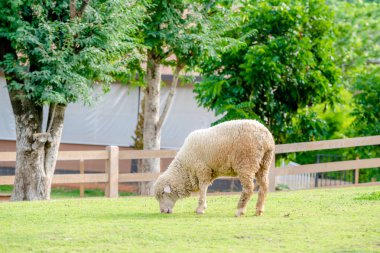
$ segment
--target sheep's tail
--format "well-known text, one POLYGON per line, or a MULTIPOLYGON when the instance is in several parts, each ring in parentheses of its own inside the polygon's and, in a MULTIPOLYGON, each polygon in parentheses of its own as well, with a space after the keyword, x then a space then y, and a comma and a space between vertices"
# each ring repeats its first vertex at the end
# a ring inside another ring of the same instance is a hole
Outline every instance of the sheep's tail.
POLYGON ((269 171, 272 161, 272 160, 274 156, 274 148, 270 148, 272 149, 269 149, 265 152, 261 162, 260 164, 260 168, 261 174, 266 175, 270 174, 269 173, 269 171))

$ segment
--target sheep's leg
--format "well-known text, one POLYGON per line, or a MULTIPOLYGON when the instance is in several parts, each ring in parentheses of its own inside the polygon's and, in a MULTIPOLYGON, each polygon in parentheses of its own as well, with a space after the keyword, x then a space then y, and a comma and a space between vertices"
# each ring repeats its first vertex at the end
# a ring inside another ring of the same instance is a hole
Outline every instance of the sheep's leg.
POLYGON ((265 200, 267 195, 269 182, 268 178, 270 165, 272 161, 273 153, 273 151, 269 151, 267 152, 266 152, 261 163, 261 165, 260 169, 256 174, 256 180, 260 188, 259 187, 258 199, 256 205, 256 215, 259 216, 263 215, 264 209, 265 200))
POLYGON ((238 208, 236 215, 238 217, 245 214, 246 209, 247 205, 254 191, 254 189, 253 178, 250 176, 239 176, 240 181, 243 187, 243 190, 241 194, 240 200, 239 200, 237 208, 238 208))
POLYGON ((259 216, 263 215, 264 210, 264 206, 269 184, 268 181, 268 174, 267 170, 266 173, 262 173, 260 170, 260 172, 256 174, 256 182, 257 182, 259 186, 258 199, 256 205, 256 215, 259 216))
POLYGON ((198 208, 197 206, 196 213, 199 214, 203 214, 205 209, 207 208, 206 199, 207 191, 209 184, 204 183, 202 184, 201 184, 199 188, 200 188, 200 194, 198 204, 198 208))

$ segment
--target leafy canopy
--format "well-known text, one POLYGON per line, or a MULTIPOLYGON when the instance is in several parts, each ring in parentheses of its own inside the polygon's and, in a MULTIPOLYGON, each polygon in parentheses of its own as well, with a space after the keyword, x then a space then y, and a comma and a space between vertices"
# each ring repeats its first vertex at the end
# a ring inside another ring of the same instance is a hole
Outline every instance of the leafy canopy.
MULTIPOLYGON (((225 35, 242 40, 243 45, 221 53, 219 57, 210 58, 202 66, 203 81, 195 87, 199 104, 213 110, 224 117, 220 121, 243 118, 254 118, 266 124, 272 130, 278 142, 286 142, 289 134, 293 131, 295 123, 312 122, 314 114, 305 114, 302 118, 293 120, 300 109, 319 103, 333 104, 337 100, 338 88, 336 84, 338 77, 338 69, 334 66, 331 34, 332 18, 332 13, 322 0, 294 0, 280 1, 276 0, 264 1, 256 1, 243 1, 235 13, 241 18, 235 29, 228 31, 225 35)), ((313 122, 304 131, 314 131, 313 122)))
POLYGON ((226 44, 227 39, 220 36, 221 31, 229 25, 224 21, 228 15, 228 10, 229 2, 219 1, 189 1, 183 0, 165 1, 152 0, 147 8, 148 17, 144 22, 142 34, 145 44, 150 51, 151 57, 163 64, 169 66, 174 66, 187 67, 191 69, 195 68, 202 60, 205 55, 211 56, 216 54, 216 48, 226 44))
MULTIPOLYGON (((334 12, 334 24, 333 28, 335 40, 333 45, 335 49, 335 63, 343 69, 340 81, 345 89, 341 92, 342 100, 331 110, 324 111, 321 104, 309 109, 327 124, 320 139, 331 139, 364 136, 379 135, 380 127, 380 33, 380 2, 353 0, 348 1, 340 0, 338 1, 327 1, 329 6, 334 12)), ((362 159, 380 157, 380 146, 366 146, 361 147, 300 153, 290 158, 301 164, 315 163, 317 154, 332 154, 340 156, 343 160, 362 159)), ((376 168, 360 169, 360 182, 369 182, 373 180, 380 181, 380 169, 376 168)), ((328 178, 341 180, 342 173, 338 172, 328 173, 328 178)), ((299 132, 300 137, 304 132, 299 132)), ((349 175, 354 176, 350 171, 349 175)))
MULTIPOLYGON (((79 99, 89 101, 94 81, 102 83, 104 90, 108 89, 107 85, 117 73, 126 73, 127 69, 123 67, 137 60, 138 55, 135 51, 138 42, 135 36, 143 15, 144 8, 139 1, 103 0, 91 0, 81 17, 70 18, 70 0, 60 1, 5 0, 0 2, 0 39, 11 41, 11 48, 0 61, 0 66, 7 76, 16 76, 18 79, 8 80, 8 90, 15 91, 38 104, 51 103, 58 103, 65 104, 74 102, 79 99)), ((78 10, 82 1, 77 1, 78 10)))
POLYGON ((348 129, 347 134, 353 136, 361 136, 376 135, 380 134, 380 107, 380 21, 380 3, 375 3, 359 1, 353 1, 349 2, 343 1, 339 1, 331 3, 336 12, 336 22, 335 35, 336 33, 337 62, 343 69, 342 76, 342 80, 345 86, 353 95, 351 103, 353 109, 351 115, 355 118, 350 128, 348 129))

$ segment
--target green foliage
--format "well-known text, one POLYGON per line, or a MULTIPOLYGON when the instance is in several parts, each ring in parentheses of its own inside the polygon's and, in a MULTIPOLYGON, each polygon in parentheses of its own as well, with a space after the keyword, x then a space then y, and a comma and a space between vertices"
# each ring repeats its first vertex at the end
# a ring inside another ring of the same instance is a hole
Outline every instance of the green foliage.
POLYGON ((352 1, 333 1, 329 4, 335 13, 335 18, 334 32, 336 39, 334 45, 336 49, 336 61, 341 67, 343 71, 343 80, 347 88, 351 87, 353 78, 369 67, 368 60, 375 59, 379 59, 380 55, 380 23, 378 22, 380 18, 380 3, 370 3, 357 0, 352 1))
MULTIPOLYGON (((351 23, 351 31, 353 35, 350 39, 342 32, 340 36, 342 42, 342 47, 350 57, 348 62, 345 62, 346 69, 344 77, 347 81, 347 85, 353 95, 351 102, 352 110, 351 115, 354 119, 347 132, 349 136, 368 136, 380 134, 380 67, 380 3, 366 3, 355 1, 352 3, 337 3, 338 8, 344 4, 345 11, 341 10, 339 18, 343 22, 351 23), (377 59, 378 63, 373 65, 377 59)), ((356 156, 362 158, 371 158, 380 156, 380 145, 364 147, 359 149, 345 151, 345 156, 356 156)), ((360 182, 368 182, 372 180, 380 181, 380 168, 360 170, 360 182)))
POLYGON ((328 131, 328 127, 325 121, 319 117, 317 113, 307 108, 304 110, 299 110, 297 114, 293 117, 292 122, 292 127, 287 130, 287 136, 288 142, 302 142, 306 140, 315 141, 313 140, 318 140, 326 138, 326 135, 328 131))
POLYGON ((229 40, 225 38, 221 38, 220 34, 228 25, 228 9, 222 1, 216 1, 212 2, 206 1, 188 1, 184 0, 166 1, 162 1, 152 0, 147 8, 147 12, 148 16, 142 27, 142 36, 145 44, 151 53, 154 60, 158 61, 162 64, 168 66, 179 66, 182 68, 194 69, 202 60, 206 56, 216 55, 216 49, 226 44, 229 40))
POLYGON ((261 252, 378 252, 379 247, 380 201, 366 199, 358 200, 354 198, 372 194, 380 190, 376 187, 353 187, 351 188, 320 190, 279 192, 268 195, 265 213, 262 217, 253 217, 257 194, 252 197, 245 217, 235 218, 234 214, 239 196, 210 196, 207 212, 203 215, 196 215, 193 211, 198 199, 192 197, 178 202, 172 215, 160 214, 156 199, 149 197, 134 197, 114 199, 101 198, 58 200, 47 202, 38 201, 32 202, 0 203, 0 252, 7 252, 140 252, 188 252, 207 253, 236 252, 242 253, 261 252))
POLYGON ((352 1, 348 2, 344 1, 335 1, 330 4, 336 13, 335 18, 336 22, 335 29, 336 40, 335 45, 337 56, 336 62, 342 67, 343 71, 342 80, 347 89, 353 94, 351 105, 353 109, 352 115, 355 119, 347 134, 352 136, 373 135, 379 134, 379 112, 380 68, 380 25, 379 21, 380 17, 380 4, 375 1, 352 1))
POLYGON ((4 71, 6 76, 12 75, 17 76, 17 80, 8 80, 8 90, 13 91, 21 91, 25 97, 39 104, 52 103, 68 104, 80 100, 89 101, 94 82, 102 84, 105 91, 109 89, 108 85, 115 75, 125 75, 129 72, 124 66, 138 62, 139 55, 136 51, 137 44, 136 35, 143 16, 144 7, 137 1, 122 1, 116 0, 108 1, 98 0, 90 1, 82 17, 70 18, 69 1, 55 1, 5 0, 0 2, 0 37, 11 42, 12 50, 5 52, 4 59, 0 62, 0 66, 4 71))
POLYGON ((360 136, 373 135, 380 135, 380 66, 368 73, 363 73, 357 76, 354 82, 353 88, 355 92, 353 98, 354 110, 353 108, 352 114, 355 118, 355 120, 352 127, 355 134, 360 136))
POLYGON ((289 189, 288 185, 284 184, 280 184, 276 185, 276 191, 280 191, 289 190, 289 189))
POLYGON ((261 1, 243 2, 238 11, 241 19, 234 30, 226 33, 226 35, 241 39, 244 45, 221 53, 220 57, 210 58, 202 67, 203 81, 195 87, 199 104, 215 111, 217 115, 224 115, 221 121, 242 118, 252 118, 260 120, 268 126, 274 134, 277 141, 281 143, 289 141, 289 135, 299 135, 296 131, 308 131, 302 135, 304 141, 312 139, 323 134, 323 127, 319 119, 313 120, 313 113, 295 116, 303 109, 314 104, 322 103, 335 104, 339 90, 336 84, 338 80, 338 70, 331 59, 333 54, 331 34, 332 18, 332 13, 323 1, 273 1, 261 1), (309 122, 307 126, 301 125, 303 129, 294 130, 295 124, 309 122))
POLYGON ((359 136, 378 135, 380 130, 379 120, 380 114, 379 110, 380 98, 380 64, 380 4, 375 1, 352 1, 348 2, 344 1, 334 1, 330 3, 336 13, 335 18, 336 22, 335 29, 336 40, 335 45, 337 56, 336 62, 343 68, 342 82, 353 95, 351 102, 352 111, 350 116, 355 118, 350 126, 340 131, 346 131, 347 136, 359 136))
POLYGON ((1 185, 0 188, 0 193, 5 193, 9 194, 8 193, 10 194, 12 192, 13 188, 13 186, 7 185, 1 185))
MULTIPOLYGON (((240 38, 245 44, 223 53, 219 57, 211 58, 202 66, 203 82, 196 86, 197 99, 200 104, 223 116, 217 123, 228 120, 242 118, 253 118, 262 121, 272 130, 278 143, 298 142, 375 135, 380 134, 379 115, 380 106, 379 65, 370 63, 380 59, 380 9, 379 4, 356 1, 330 1, 327 6, 321 1, 256 1, 250 4, 245 2, 238 11, 241 19, 237 29, 226 32, 225 36, 240 38), (343 70, 339 72, 335 66, 339 66, 343 70), (339 88, 337 82, 341 86, 344 90, 339 88)), ((380 156, 379 146, 321 151, 292 154, 286 158, 302 164, 316 163, 316 154, 335 154, 341 156, 342 160, 371 158, 380 156)), ((360 170, 360 182, 368 182, 374 179, 380 181, 380 169, 360 170)), ((340 173, 329 173, 328 178, 340 178, 340 173)))
MULTIPOLYGON (((360 1, 333 1, 330 3, 335 12, 334 32, 335 36, 334 46, 336 50, 336 63, 342 67, 342 76, 341 81, 346 88, 345 94, 341 102, 338 106, 339 110, 318 114, 328 122, 327 139, 349 137, 379 135, 380 127, 379 122, 380 114, 379 110, 380 98, 380 65, 375 63, 380 60, 380 4, 360 1)), ((360 158, 360 159, 380 157, 380 150, 379 146, 368 146, 334 151, 340 154, 344 160, 360 158)), ((380 168, 370 169, 360 170, 360 182, 369 182, 374 179, 380 181, 380 168)), ((302 156, 297 157, 299 160, 302 156)))
POLYGON ((288 137, 293 142, 303 141, 303 137, 301 135, 310 133, 307 139, 314 140, 326 140, 347 138, 349 134, 349 129, 355 118, 351 114, 353 109, 351 105, 352 95, 348 90, 342 89, 338 95, 342 99, 332 107, 327 106, 324 104, 318 104, 306 109, 300 110, 297 115, 293 118, 293 127, 289 133, 293 135, 288 137), (296 119, 305 117, 310 114, 310 118, 302 121, 296 119), (305 130, 303 128, 311 128, 305 130))

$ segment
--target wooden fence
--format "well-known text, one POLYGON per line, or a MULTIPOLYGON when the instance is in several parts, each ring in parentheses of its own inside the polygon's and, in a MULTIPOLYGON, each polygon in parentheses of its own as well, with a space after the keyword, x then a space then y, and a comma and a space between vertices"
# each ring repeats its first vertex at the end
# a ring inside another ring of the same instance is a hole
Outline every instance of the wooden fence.
MULTIPOLYGON (((276 176, 287 175, 291 175, 304 173, 327 172, 338 171, 355 170, 355 185, 359 184, 359 169, 380 167, 380 158, 365 159, 323 163, 294 166, 289 166, 282 168, 276 168, 275 165, 274 158, 271 165, 271 172, 269 176, 269 187, 270 191, 275 191, 275 180, 276 176)), ((341 139, 324 141, 308 142, 288 144, 280 144, 276 145, 275 155, 280 154, 298 152, 333 149, 355 147, 363 146, 380 145, 380 136, 359 137, 357 138, 341 139)), ((371 182, 373 183, 360 184, 363 185, 380 185, 380 182, 371 182)))
MULTIPOLYGON (((90 151, 60 151, 58 157, 58 161, 80 161, 80 174, 60 174, 54 175, 53 184, 75 184, 98 183, 106 183, 106 188, 105 195, 108 197, 118 197, 118 187, 119 183, 153 181, 159 176, 159 173, 119 173, 119 160, 130 159, 159 158, 173 158, 176 154, 178 150, 158 150, 154 151, 132 150, 119 151, 118 146, 108 146, 106 150, 90 151), (105 160, 105 173, 84 173, 84 160, 105 160)), ((295 166, 290 166, 283 168, 276 168, 273 158, 272 167, 270 171, 269 180, 270 191, 275 191, 275 180, 276 176, 305 173, 339 171, 350 170, 356 170, 355 185, 359 185, 359 169, 380 167, 380 158, 333 162, 295 166)), ((323 141, 276 145, 276 154, 310 151, 374 145, 380 145, 380 136, 375 136, 323 141)), ((0 161, 5 162, 16 162, 16 152, 0 152, 0 161)), ((0 176, 0 185, 12 185, 14 181, 14 176, 0 176)), ((380 182, 371 182, 373 183, 361 184, 362 185, 380 185, 380 182)), ((83 194, 83 185, 80 190, 83 194)))

